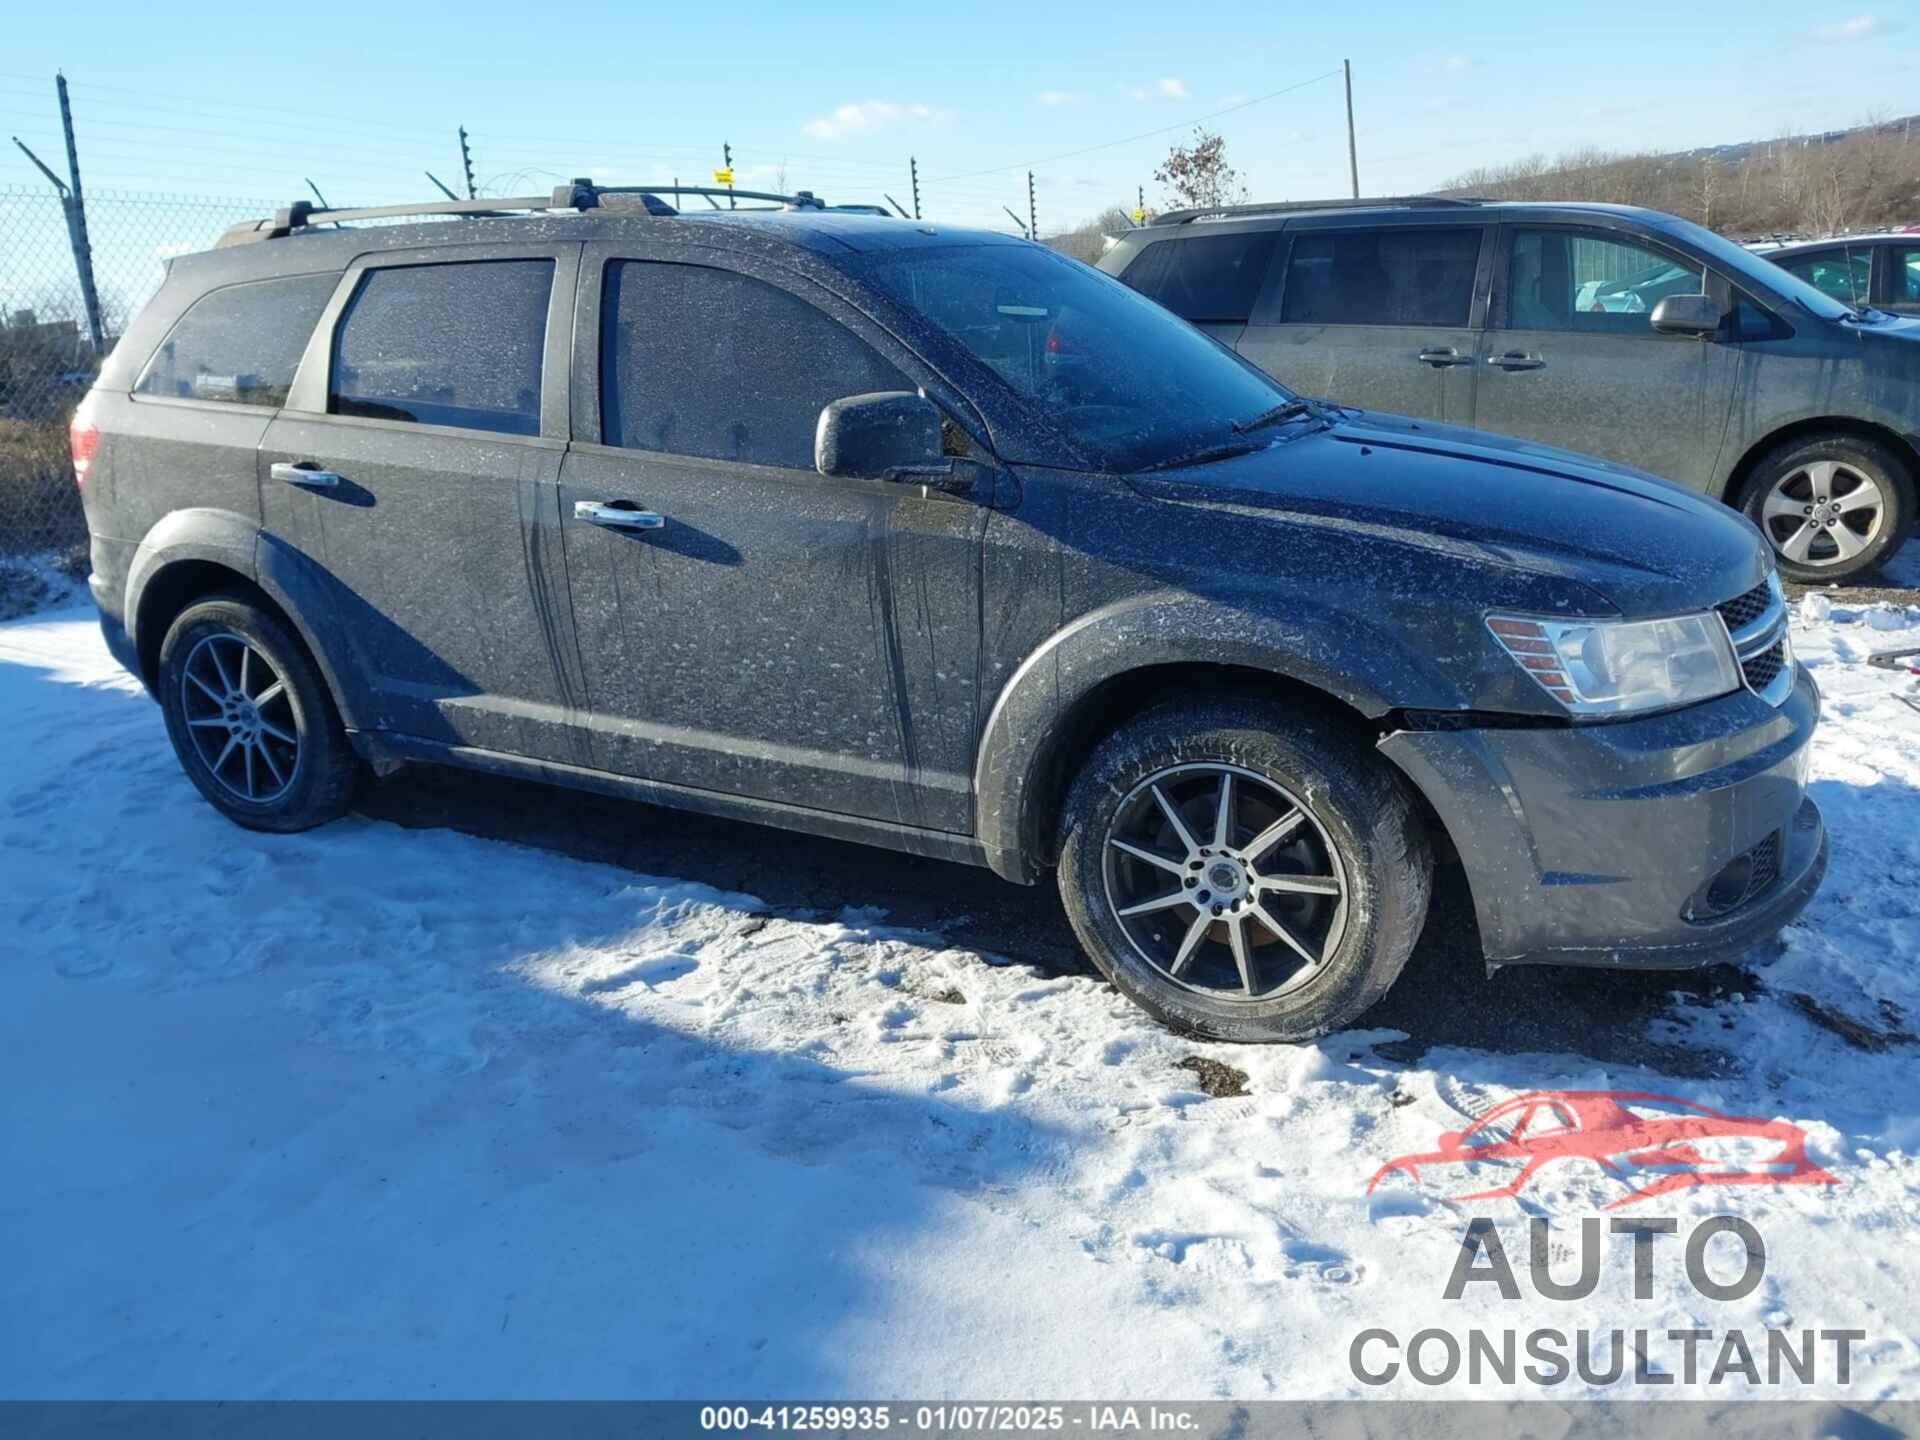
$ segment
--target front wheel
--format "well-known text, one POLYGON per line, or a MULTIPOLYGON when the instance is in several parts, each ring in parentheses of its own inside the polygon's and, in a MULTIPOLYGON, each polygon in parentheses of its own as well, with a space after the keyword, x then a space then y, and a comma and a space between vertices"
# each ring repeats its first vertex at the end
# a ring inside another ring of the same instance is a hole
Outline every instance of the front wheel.
POLYGON ((1067 797, 1058 880, 1068 917, 1093 964, 1128 997, 1177 1030, 1219 1040, 1302 1041, 1345 1025, 1372 1005, 1399 975, 1423 924, 1431 888, 1432 854, 1403 783, 1372 750, 1326 720, 1265 701, 1223 700, 1152 709, 1102 742, 1067 797))
POLYGON ((1815 584, 1846 579, 1878 566, 1899 545, 1914 509, 1914 479, 1901 459, 1876 441, 1849 435, 1834 435, 1787 442, 1763 457, 1742 493, 1740 509, 1763 531, 1775 551, 1780 570, 1791 580, 1815 584))

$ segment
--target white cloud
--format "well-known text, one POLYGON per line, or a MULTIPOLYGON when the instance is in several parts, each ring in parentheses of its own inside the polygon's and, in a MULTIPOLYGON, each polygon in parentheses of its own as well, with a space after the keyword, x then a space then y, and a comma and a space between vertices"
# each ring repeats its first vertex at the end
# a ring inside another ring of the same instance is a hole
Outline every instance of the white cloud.
POLYGON ((1882 16, 1867 14, 1860 14, 1833 25, 1824 27, 1816 32, 1817 38, 1828 41, 1841 42, 1854 42, 1884 36, 1901 28, 1900 23, 1882 16))
POLYGON ((1166 77, 1158 80, 1152 84, 1136 87, 1132 92, 1133 98, 1142 101, 1157 99, 1187 99, 1187 91, 1182 79, 1175 77, 1166 77))
POLYGON ((804 130, 809 137, 818 140, 838 140, 854 134, 871 132, 906 122, 929 122, 937 119, 937 111, 925 104, 870 100, 840 105, 828 115, 814 118, 805 123, 804 130))
POLYGON ((1051 106, 1077 105, 1087 97, 1083 91, 1047 90, 1039 93, 1036 98, 1042 105, 1051 106))

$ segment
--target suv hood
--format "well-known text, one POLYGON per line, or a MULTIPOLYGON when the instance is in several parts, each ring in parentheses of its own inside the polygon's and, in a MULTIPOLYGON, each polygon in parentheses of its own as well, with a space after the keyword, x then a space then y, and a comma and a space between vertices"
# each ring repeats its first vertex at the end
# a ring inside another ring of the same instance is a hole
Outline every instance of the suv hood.
POLYGON ((1197 488, 1234 491, 1233 502, 1342 519, 1408 536, 1443 536, 1512 567, 1585 585, 1629 619, 1708 609, 1761 583, 1771 567, 1766 543, 1752 524, 1725 506, 1665 480, 1591 457, 1471 429, 1348 409, 1331 428, 1277 442, 1254 454, 1178 472, 1177 490, 1191 496, 1197 488))

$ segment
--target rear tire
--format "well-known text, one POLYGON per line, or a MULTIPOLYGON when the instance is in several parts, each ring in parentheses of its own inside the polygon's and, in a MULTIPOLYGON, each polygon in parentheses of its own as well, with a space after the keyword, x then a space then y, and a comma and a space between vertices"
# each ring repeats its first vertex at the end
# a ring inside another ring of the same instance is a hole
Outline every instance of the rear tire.
POLYGON ((1739 507, 1766 535, 1783 576, 1801 583, 1818 584, 1845 580, 1873 569, 1893 554, 1904 538, 1915 511, 1914 477, 1902 458, 1880 442, 1851 435, 1835 434, 1785 442, 1763 456, 1741 492, 1739 507))
POLYGON ((1105 739, 1089 758, 1065 801, 1058 881, 1065 910, 1089 959, 1121 992, 1175 1030, 1221 1041, 1294 1042, 1315 1038, 1352 1021, 1384 995, 1405 964, 1424 922, 1432 881, 1432 852, 1404 782, 1366 745, 1330 720, 1268 701, 1224 699, 1155 707, 1105 739), (1219 827, 1219 794, 1228 795, 1228 825, 1219 827))
POLYGON ((156 689, 168 732, 184 770, 204 797, 232 821, 249 829, 276 832, 303 831, 336 818, 349 808, 360 767, 327 687, 303 645, 277 617, 244 597, 220 594, 192 604, 175 619, 160 647, 156 689))

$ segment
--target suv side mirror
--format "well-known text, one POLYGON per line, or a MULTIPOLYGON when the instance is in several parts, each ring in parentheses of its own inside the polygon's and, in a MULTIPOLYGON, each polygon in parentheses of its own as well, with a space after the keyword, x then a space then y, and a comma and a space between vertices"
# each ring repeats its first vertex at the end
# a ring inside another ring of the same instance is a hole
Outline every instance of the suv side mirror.
POLYGON ((1702 336, 1717 333, 1726 314, 1718 302, 1704 294, 1690 295, 1670 295, 1658 301, 1651 313, 1649 322, 1652 329, 1662 333, 1702 336))
POLYGON ((853 479, 942 481, 951 474, 954 462, 942 452, 942 414, 932 402, 912 392, 879 392, 846 397, 824 406, 817 422, 815 446, 816 469, 825 476, 853 479))

